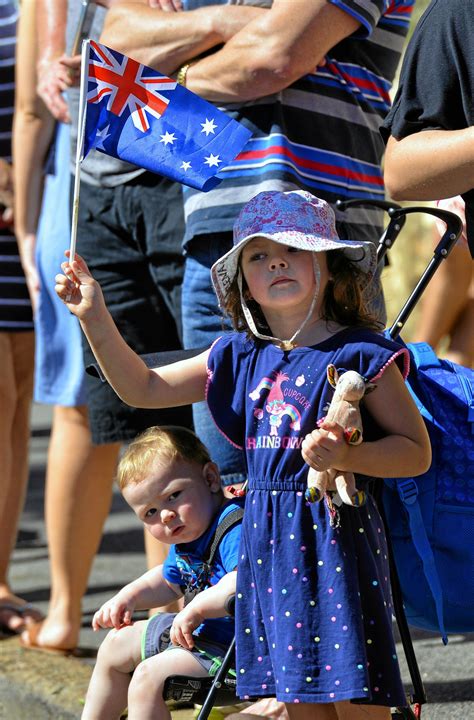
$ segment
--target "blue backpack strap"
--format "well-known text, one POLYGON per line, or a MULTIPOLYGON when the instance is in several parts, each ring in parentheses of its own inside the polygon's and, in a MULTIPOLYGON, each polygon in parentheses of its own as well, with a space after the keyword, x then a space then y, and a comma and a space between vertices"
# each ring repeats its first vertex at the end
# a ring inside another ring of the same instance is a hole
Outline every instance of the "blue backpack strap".
POLYGON ((446 646, 448 640, 444 625, 443 612, 443 600, 441 584, 436 567, 433 554, 424 524, 418 500, 418 488, 416 483, 413 478, 397 479, 396 485, 400 498, 408 514, 410 530, 415 548, 422 561, 424 573, 433 597, 435 604, 439 627, 441 632, 443 642, 446 646))

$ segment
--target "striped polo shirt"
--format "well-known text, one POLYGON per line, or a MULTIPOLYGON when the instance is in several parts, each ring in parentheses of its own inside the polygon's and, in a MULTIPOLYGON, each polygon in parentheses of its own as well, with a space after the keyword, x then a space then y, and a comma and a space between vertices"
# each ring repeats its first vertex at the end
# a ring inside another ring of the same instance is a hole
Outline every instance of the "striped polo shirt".
MULTIPOLYGON (((185 245, 195 236, 208 233, 230 231, 241 206, 260 191, 305 189, 333 204, 339 198, 384 199, 384 187, 381 166, 384 144, 379 132, 379 127, 390 106, 389 92, 401 54, 415 0, 328 0, 361 22, 358 31, 335 46, 326 57, 326 63, 279 93, 240 105, 227 105, 222 109, 251 129, 253 136, 231 165, 219 172, 222 181, 218 187, 206 193, 184 188, 186 226, 185 245)), ((380 211, 360 208, 336 213, 339 234, 342 238, 377 241, 382 229, 383 216, 380 211)))
MULTIPOLYGON (((24 275, 21 266, 17 244, 11 229, 2 227, 0 222, 0 332, 33 330, 31 305, 24 275)), ((0 0, 0 157, 12 163, 12 129, 14 106, 14 83, 16 32, 18 17, 18 5, 16 0, 0 0)))

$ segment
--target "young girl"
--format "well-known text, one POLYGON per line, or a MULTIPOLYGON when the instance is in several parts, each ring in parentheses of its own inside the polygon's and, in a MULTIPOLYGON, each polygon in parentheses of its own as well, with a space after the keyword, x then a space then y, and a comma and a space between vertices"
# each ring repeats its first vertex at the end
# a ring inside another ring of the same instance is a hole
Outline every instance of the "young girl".
POLYGON ((124 401, 136 406, 161 407, 199 401, 206 397, 217 426, 231 442, 245 450, 248 469, 248 487, 238 571, 236 614, 238 692, 241 697, 275 696, 286 704, 290 718, 328 720, 388 720, 391 706, 406 704, 392 634, 389 572, 383 526, 370 494, 363 508, 337 507, 337 496, 313 505, 304 500, 308 463, 320 471, 331 467, 358 473, 358 489, 371 477, 415 476, 428 470, 431 449, 424 425, 403 381, 410 359, 405 348, 384 338, 363 310, 362 296, 375 268, 375 252, 371 243, 344 241, 336 235, 333 212, 327 204, 304 191, 261 192, 242 209, 234 228, 234 247, 212 267, 212 276, 217 295, 237 331, 225 334, 200 356, 150 371, 121 338, 106 309, 99 288, 81 259, 63 265, 65 275, 57 276, 56 291, 78 317, 106 377, 124 401), (317 429, 331 396, 325 368, 332 362, 341 373, 352 368, 377 385, 377 390, 366 397, 364 413, 364 443, 349 447, 340 427, 326 424, 317 429))

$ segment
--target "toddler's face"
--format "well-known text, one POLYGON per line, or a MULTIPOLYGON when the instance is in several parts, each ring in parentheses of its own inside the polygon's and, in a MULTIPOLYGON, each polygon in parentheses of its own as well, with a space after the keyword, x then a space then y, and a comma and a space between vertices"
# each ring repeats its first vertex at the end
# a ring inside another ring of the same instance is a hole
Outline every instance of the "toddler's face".
POLYGON ((264 237, 253 238, 243 249, 241 256, 241 267, 251 296, 261 307, 263 311, 283 309, 309 308, 317 288, 317 279, 319 279, 319 296, 321 296, 327 281, 328 275, 325 252, 315 253, 286 246, 264 237), (317 261, 317 271, 319 278, 315 278, 315 257, 317 261))
POLYGON ((126 486, 123 491, 123 496, 150 533, 159 541, 169 544, 190 542, 200 537, 210 525, 216 511, 222 502, 222 493, 219 474, 215 463, 208 463, 203 467, 198 464, 181 460, 165 464, 157 459, 149 468, 144 478, 140 482, 126 486))

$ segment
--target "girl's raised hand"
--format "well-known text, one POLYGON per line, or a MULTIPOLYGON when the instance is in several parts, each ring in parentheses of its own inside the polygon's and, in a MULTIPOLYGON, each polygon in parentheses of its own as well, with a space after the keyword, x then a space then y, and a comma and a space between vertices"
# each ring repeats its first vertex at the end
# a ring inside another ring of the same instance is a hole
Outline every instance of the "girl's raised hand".
MULTIPOLYGON (((55 276, 55 290, 58 296, 65 304, 70 311, 80 319, 91 318, 101 310, 104 305, 105 308, 102 292, 99 285, 92 276, 85 262, 79 255, 75 254, 73 262, 65 261, 61 266, 63 273, 55 276)), ((69 256, 69 251, 66 251, 66 256, 69 256)))
POLYGON ((342 470, 348 469, 346 466, 349 447, 345 440, 344 434, 344 430, 339 424, 331 422, 323 422, 318 429, 313 431, 305 437, 302 446, 302 455, 305 462, 318 471, 323 471, 330 468, 342 470))

